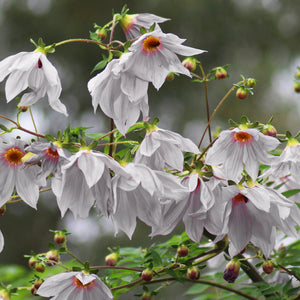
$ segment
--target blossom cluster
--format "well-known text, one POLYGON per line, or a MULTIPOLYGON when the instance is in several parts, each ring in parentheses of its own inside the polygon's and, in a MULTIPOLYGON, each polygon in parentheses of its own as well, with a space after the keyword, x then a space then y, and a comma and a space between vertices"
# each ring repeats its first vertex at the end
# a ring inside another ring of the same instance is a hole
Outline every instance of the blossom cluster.
MULTIPOLYGON (((136 122, 142 112, 146 133, 133 158, 117 160, 106 154, 82 144, 75 153, 64 148, 60 141, 45 142, 35 141, 28 145, 20 139, 0 140, 0 207, 7 203, 15 190, 22 200, 35 209, 41 188, 50 184, 62 216, 69 210, 77 217, 87 218, 91 208, 95 207, 99 214, 111 219, 115 226, 115 232, 123 231, 130 239, 135 231, 137 218, 152 228, 151 236, 170 234, 180 222, 184 223, 186 232, 192 241, 200 243, 204 230, 216 236, 215 242, 227 235, 229 240, 229 254, 234 257, 250 243, 261 249, 265 256, 269 257, 274 246, 277 228, 290 236, 298 236, 295 226, 300 224, 300 213, 294 199, 283 196, 280 191, 289 185, 298 188, 297 180, 300 170, 300 149, 298 140, 290 138, 280 157, 269 153, 281 144, 276 137, 263 134, 260 129, 242 126, 222 131, 207 153, 201 153, 192 141, 174 132, 162 129, 153 124, 146 123, 149 116, 147 88, 151 82, 157 90, 161 87, 170 71, 192 77, 190 71, 183 66, 177 55, 194 56, 205 51, 182 45, 184 41, 173 34, 164 34, 157 24, 153 30, 142 34, 137 28, 142 26, 148 29, 153 24, 168 20, 150 14, 127 15, 121 22, 127 38, 134 40, 126 53, 108 63, 105 69, 88 82, 88 89, 91 95, 94 111, 99 106, 108 117, 112 118, 118 131, 124 136, 136 122), (188 168, 184 168, 184 152, 192 153, 193 159, 188 168), (287 183, 276 190, 265 183, 271 181, 279 185, 283 179, 287 183), (262 173, 258 167, 262 164, 271 167, 262 173)), ((8 76, 5 91, 9 102, 28 87, 32 92, 24 93, 18 106, 30 106, 47 94, 50 106, 57 111, 67 115, 66 109, 59 99, 61 86, 57 71, 46 57, 46 53, 39 49, 30 53, 23 52, 9 57, 0 62, 0 82, 8 76)), ((70 272, 56 275, 46 280, 38 290, 38 294, 55 299, 86 299, 88 290, 90 299, 98 299, 100 294, 105 299, 113 299, 110 290, 96 275, 79 272, 70 272)), ((0 231, 0 252, 5 242, 0 231)))

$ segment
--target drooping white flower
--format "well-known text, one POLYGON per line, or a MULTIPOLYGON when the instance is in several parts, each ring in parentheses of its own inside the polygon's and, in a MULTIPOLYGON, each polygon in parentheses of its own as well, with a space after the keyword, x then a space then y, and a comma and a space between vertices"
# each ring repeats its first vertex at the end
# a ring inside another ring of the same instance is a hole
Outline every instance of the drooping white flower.
POLYGON ((271 163, 274 157, 268 153, 270 151, 276 148, 280 142, 274 137, 264 135, 255 128, 245 129, 234 128, 233 130, 225 130, 221 132, 217 140, 212 147, 208 151, 205 161, 206 164, 213 165, 222 165, 222 172, 226 177, 226 179, 235 181, 237 183, 242 177, 242 173, 244 166, 246 171, 253 180, 257 179, 259 167, 259 162, 267 165, 271 163))
POLYGON ((145 13, 141 13, 139 14, 128 14, 124 15, 122 19, 119 20, 120 24, 125 34, 127 40, 134 39, 142 35, 140 31, 141 26, 147 30, 155 23, 161 23, 170 20, 170 19, 165 18, 157 16, 153 14, 145 13))
POLYGON ((125 66, 124 67, 123 71, 128 72, 141 79, 152 83, 156 89, 159 89, 165 81, 165 79, 170 72, 179 73, 192 77, 190 73, 182 64, 176 54, 187 56, 191 56, 203 53, 205 51, 190 47, 181 45, 185 40, 180 38, 173 34, 165 34, 159 28, 153 31, 143 35, 128 48, 130 52, 123 54, 120 60, 120 64, 125 66))
POLYGON ((49 299, 62 300, 70 299, 75 300, 97 300, 101 299, 106 300, 112 300, 113 296, 109 288, 102 281, 97 275, 93 274, 86 274, 82 272, 65 272, 50 277, 45 280, 38 289, 37 292, 38 295, 44 297, 52 297, 49 299))
POLYGON ((232 257, 237 254, 251 241, 254 245, 259 246, 266 256, 269 256, 274 246, 274 228, 276 226, 285 231, 286 234, 293 234, 292 230, 287 228, 289 226, 295 226, 295 219, 293 215, 293 211, 295 207, 293 203, 282 195, 273 189, 265 187, 256 183, 249 187, 225 186, 221 187, 218 200, 217 197, 214 205, 208 214, 212 216, 221 212, 222 216, 219 221, 222 223, 222 232, 215 232, 210 227, 210 232, 218 235, 223 234, 227 234, 230 242, 229 247, 229 253, 232 257))
POLYGON ((57 71, 47 58, 46 55, 40 52, 20 52, 20 53, 10 56, 0 62, 0 82, 3 81, 6 76, 9 76, 6 82, 5 90, 7 102, 9 102, 28 87, 33 91, 24 94, 21 98, 21 100, 18 105, 21 106, 31 106, 47 94, 50 106, 55 110, 68 116, 64 103, 63 105, 59 99, 62 89, 60 80, 57 71))
POLYGON ((147 133, 139 148, 136 153, 135 162, 147 165, 153 169, 159 170, 163 170, 165 167, 169 169, 176 169, 181 171, 183 168, 184 157, 183 156, 182 151, 189 152, 196 154, 199 154, 199 151, 197 147, 192 141, 188 139, 183 137, 177 133, 167 130, 161 129, 155 126, 155 129, 147 133))
POLYGON ((106 66, 105 70, 94 77, 88 82, 88 88, 92 98, 92 102, 95 112, 99 104, 104 113, 109 117, 113 119, 116 126, 124 136, 128 130, 138 119, 141 111, 145 120, 148 116, 149 109, 147 92, 148 86, 148 82, 140 79, 127 72, 123 72, 119 64, 119 59, 114 59, 106 66))
POLYGON ((9 199, 13 192, 15 187, 17 193, 23 201, 35 209, 39 196, 39 185, 40 183, 36 181, 36 175, 39 171, 39 167, 35 166, 25 169, 23 166, 22 158, 25 154, 24 146, 24 142, 18 139, 11 139, 9 143, 6 143, 2 140, 0 140, 0 207, 6 203, 9 199))
POLYGON ((290 175, 297 179, 300 175, 300 143, 295 139, 293 138, 288 141, 286 148, 282 152, 280 156, 275 156, 271 164, 271 166, 267 171, 263 173, 262 177, 267 177, 268 175, 270 180, 275 180, 290 175))
POLYGON ((111 178, 109 169, 113 170, 117 173, 127 174, 122 172, 122 167, 115 161, 106 155, 100 152, 85 150, 80 150, 75 154, 68 158, 68 160, 61 168, 61 176, 57 175, 52 180, 52 189, 57 198, 58 205, 63 217, 68 208, 72 211, 75 217, 86 218, 88 215, 91 208, 95 203, 97 207, 103 215, 108 216, 112 210, 113 204, 111 188, 111 178))
POLYGON ((158 225, 152 227, 152 231, 151 236, 160 235, 166 235, 172 232, 182 220, 185 225, 185 230, 190 239, 198 243, 200 243, 204 227, 207 222, 207 212, 213 205, 215 200, 211 191, 204 181, 198 177, 198 174, 192 174, 182 179, 182 184, 188 188, 189 192, 185 198, 179 201, 171 201, 162 206, 162 216, 158 225))
POLYGON ((149 226, 159 226, 162 215, 161 217, 161 204, 167 201, 172 201, 179 202, 188 195, 188 190, 182 185, 177 177, 165 172, 155 171, 143 164, 129 163, 124 167, 125 171, 132 177, 116 175, 112 180, 115 203, 115 208, 112 217, 117 233, 119 229, 126 233, 129 238, 131 238, 136 226, 136 218, 138 218, 149 226))

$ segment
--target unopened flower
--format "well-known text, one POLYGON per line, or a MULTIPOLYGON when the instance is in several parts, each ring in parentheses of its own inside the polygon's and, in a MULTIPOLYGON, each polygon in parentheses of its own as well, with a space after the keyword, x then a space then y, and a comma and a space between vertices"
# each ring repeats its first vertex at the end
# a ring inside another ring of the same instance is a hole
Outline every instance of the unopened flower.
POLYGON ((126 40, 134 39, 140 36, 141 36, 140 28, 142 27, 146 29, 147 30, 155 23, 161 23, 170 20, 170 19, 165 18, 157 16, 153 14, 146 13, 143 13, 139 14, 127 14, 122 17, 119 22, 126 36, 126 40))
POLYGON ((189 139, 183 137, 177 133, 167 130, 161 129, 156 127, 153 131, 147 133, 139 148, 136 153, 135 162, 145 164, 152 168, 158 170, 162 170, 165 168, 181 170, 183 169, 183 165, 184 159, 182 151, 189 152, 196 154, 200 153, 197 146, 189 139))
POLYGON ((239 274, 240 266, 240 262, 237 260, 232 260, 227 263, 223 276, 223 278, 229 283, 234 283, 239 274))
POLYGON ((129 49, 130 52, 123 54, 119 63, 124 65, 124 70, 141 79, 152 83, 156 89, 159 89, 165 81, 165 79, 170 72, 179 73, 192 77, 189 70, 184 67, 176 54, 179 54, 185 56, 191 56, 203 53, 205 51, 190 47, 181 45, 185 40, 180 38, 173 34, 165 34, 159 29, 157 29, 152 32, 147 33, 141 36, 138 40, 133 43, 129 49))
POLYGON ((236 128, 232 130, 225 130, 221 132, 217 140, 209 150, 206 157, 205 163, 211 165, 222 165, 222 171, 226 177, 224 178, 238 182, 242 177, 242 173, 244 166, 246 171, 253 180, 257 179, 259 168, 259 163, 270 165, 275 156, 270 155, 268 152, 276 148, 280 143, 276 138, 264 135, 255 128, 243 129, 236 128))
POLYGON ((88 82, 88 88, 92 98, 92 102, 95 112, 99 104, 104 113, 109 117, 113 119, 116 126, 124 136, 128 130, 138 120, 141 111, 145 120, 148 116, 149 111, 147 91, 149 83, 136 77, 129 73, 124 73, 119 65, 119 60, 115 59, 108 64, 105 70, 97 75, 88 82))
POLYGON ((21 100, 18 105, 21 106, 31 106, 47 94, 50 106, 55 110, 68 116, 65 105, 60 102, 59 97, 62 89, 60 80, 57 71, 47 58, 46 55, 41 52, 20 52, 20 53, 10 56, 0 62, 0 82, 3 81, 6 76, 9 76, 6 82, 5 90, 7 102, 9 102, 28 87, 33 91, 24 94, 21 98, 21 100))
POLYGON ((32 166, 32 168, 25 169, 23 166, 22 158, 25 154, 24 147, 24 142, 18 139, 11 139, 10 142, 6 143, 2 140, 0 140, 0 207, 7 202, 12 194, 15 187, 17 193, 23 201, 35 209, 39 196, 39 182, 36 181, 36 175, 40 167, 32 166))
POLYGON ((68 272, 66 273, 61 273, 50 277, 45 280, 38 289, 36 293, 43 297, 51 297, 50 299, 60 300, 64 300, 68 298, 74 300, 86 300, 84 299, 96 300, 100 299, 107 300, 114 299, 110 290, 101 280, 97 275, 93 274, 86 274, 82 272, 68 272))

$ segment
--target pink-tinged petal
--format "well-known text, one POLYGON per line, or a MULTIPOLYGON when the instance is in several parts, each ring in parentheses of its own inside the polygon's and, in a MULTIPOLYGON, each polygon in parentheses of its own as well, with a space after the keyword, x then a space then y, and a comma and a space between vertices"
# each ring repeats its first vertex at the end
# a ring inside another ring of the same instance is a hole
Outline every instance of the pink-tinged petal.
POLYGON ((77 162, 78 164, 78 168, 82 171, 87 183, 88 187, 90 188, 96 184, 99 180, 102 177, 105 166, 105 164, 101 158, 88 151, 82 151, 81 155, 79 157, 77 162))
POLYGON ((39 188, 36 182, 35 183, 35 178, 39 168, 34 166, 31 167, 26 169, 19 169, 17 174, 16 177, 16 189, 17 193, 23 201, 32 207, 36 209, 37 202, 39 197, 39 188))
POLYGON ((17 96, 17 95, 28 87, 28 80, 29 74, 28 72, 18 71, 18 70, 11 73, 6 82, 5 89, 6 96, 7 100, 7 102, 9 102, 17 96))
POLYGON ((257 209, 267 212, 269 212, 270 208, 270 194, 268 190, 267 190, 263 187, 257 185, 250 188, 245 188, 241 190, 241 193, 246 196, 257 209))
POLYGON ((152 133, 146 134, 146 135, 139 148, 138 151, 141 155, 150 156, 160 147, 160 142, 157 138, 156 140, 155 137, 158 133, 154 131, 150 132, 152 133))
POLYGON ((16 178, 15 176, 16 174, 15 170, 11 169, 5 165, 4 165, 2 161, 0 163, 0 187, 1 185, 0 194, 0 207, 4 205, 10 198, 13 192, 16 178))
POLYGON ((173 201, 162 206, 162 217, 159 225, 153 225, 152 227, 152 231, 150 235, 151 236, 162 235, 166 235, 172 232, 179 223, 181 222, 184 215, 187 207, 188 206, 188 202, 187 200, 185 201, 181 201, 177 202, 173 201))
POLYGON ((44 297, 49 297, 54 296, 59 294, 65 289, 71 286, 72 288, 72 278, 78 274, 78 272, 70 272, 66 273, 60 273, 56 275, 50 277, 45 280, 42 284, 37 291, 37 294, 44 297))
POLYGON ((117 234, 120 228, 130 239, 131 239, 136 226, 137 206, 137 204, 135 200, 130 193, 131 192, 125 192, 119 189, 118 188, 115 195, 116 203, 117 203, 115 212, 112 216, 112 219, 115 226, 115 234, 117 234))
POLYGON ((4 238, 2 233, 0 229, 0 253, 1 253, 4 247, 4 238))
POLYGON ((247 208, 247 204, 243 201, 233 201, 231 214, 229 218, 228 227, 228 236, 231 243, 232 241, 234 248, 238 251, 234 255, 238 254, 249 242, 252 235, 252 219, 247 208))

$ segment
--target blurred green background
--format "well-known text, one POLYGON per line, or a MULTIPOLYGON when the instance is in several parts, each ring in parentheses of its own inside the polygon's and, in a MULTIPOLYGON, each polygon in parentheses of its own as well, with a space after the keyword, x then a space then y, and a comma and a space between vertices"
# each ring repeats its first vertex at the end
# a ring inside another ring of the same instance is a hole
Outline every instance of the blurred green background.
MULTIPOLYGON (((300 63, 299 45, 300 37, 300 2, 295 0, 225 0, 163 0, 124 1, 112 0, 0 0, 0 59, 19 52, 35 50, 29 41, 30 37, 36 41, 42 36, 45 43, 49 44, 70 38, 89 38, 89 31, 93 29, 93 23, 103 25, 111 19, 112 8, 118 13, 126 2, 132 13, 149 12, 172 20, 160 25, 164 32, 170 32, 188 40, 184 44, 209 51, 197 57, 207 72, 214 67, 230 64, 229 73, 230 77, 222 81, 211 81, 208 85, 209 102, 211 112, 230 87, 241 79, 240 74, 258 79, 258 83, 254 90, 255 94, 243 101, 236 99, 233 93, 222 107, 213 123, 212 129, 219 125, 226 129, 228 118, 239 121, 241 115, 245 114, 253 121, 266 122, 273 114, 274 118, 273 124, 281 133, 288 129, 295 134, 300 128, 299 110, 300 96, 293 91, 294 74, 300 63)), ((5 247, 0 256, 0 266, 14 264, 27 265, 27 260, 22 256, 31 252, 45 252, 52 236, 48 229, 67 229, 73 233, 70 239, 70 248, 85 260, 89 258, 92 264, 102 264, 107 253, 107 246, 148 246, 156 240, 148 238, 149 228, 139 223, 132 242, 122 234, 114 238, 112 225, 94 214, 87 220, 74 219, 69 213, 61 220, 54 196, 49 192, 40 196, 37 212, 24 204, 8 205, 8 212, 0 219, 0 226, 5 238, 5 247)), ((58 47, 55 54, 48 56, 58 70, 62 81, 63 91, 60 99, 67 107, 70 117, 66 118, 50 108, 45 99, 32 107, 39 131, 43 133, 56 133, 58 129, 64 129, 70 122, 72 127, 81 126, 94 126, 89 132, 109 131, 109 122, 99 110, 94 114, 86 84, 93 75, 89 74, 95 65, 101 58, 101 53, 97 47, 91 44, 82 44, 76 43, 58 47)), ((170 82, 166 82, 158 92, 150 85, 149 91, 150 117, 160 117, 159 127, 176 131, 198 143, 206 122, 203 85, 192 83, 189 78, 181 76, 170 82)), ((6 104, 4 92, 4 83, 0 83, 0 114, 15 118, 16 101, 6 104)), ((176 289, 171 289, 157 299, 183 299, 176 289)), ((33 128, 26 114, 20 118, 25 127, 33 128)), ((116 39, 125 40, 122 31, 118 27, 114 35, 116 39)), ((120 299, 133 299, 132 295, 126 295, 120 299)))

